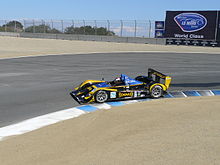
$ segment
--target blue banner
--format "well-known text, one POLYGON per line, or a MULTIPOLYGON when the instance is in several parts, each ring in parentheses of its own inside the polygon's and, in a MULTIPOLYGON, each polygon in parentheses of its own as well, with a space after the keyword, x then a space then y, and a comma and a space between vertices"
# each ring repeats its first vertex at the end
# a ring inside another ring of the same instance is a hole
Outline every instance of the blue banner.
POLYGON ((165 22, 163 21, 155 21, 155 38, 164 38, 165 28, 165 22))

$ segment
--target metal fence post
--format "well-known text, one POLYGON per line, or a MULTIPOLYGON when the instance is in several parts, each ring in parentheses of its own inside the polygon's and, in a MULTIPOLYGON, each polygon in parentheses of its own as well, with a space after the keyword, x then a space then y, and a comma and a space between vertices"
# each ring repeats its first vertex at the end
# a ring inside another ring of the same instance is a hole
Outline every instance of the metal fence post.
POLYGON ((14 27, 14 31, 15 33, 17 28, 16 25, 17 27, 16 21, 14 21, 15 23, 14 27))
POLYGON ((54 26, 53 25, 53 20, 51 18, 51 28, 52 30, 54 26))
POLYGON ((72 22, 72 27, 75 28, 75 23, 73 19, 72 22))
POLYGON ((24 26, 23 25, 24 31, 25 32, 26 31, 26 27, 25 20, 23 20, 24 26))
POLYGON ((64 29, 63 20, 61 20, 61 32, 64 33, 64 29))
POLYGON ((121 22, 121 28, 120 35, 122 38, 123 32, 123 20, 119 21, 121 22))
POLYGON ((72 22, 73 33, 74 35, 75 27, 75 23, 73 19, 72 22))
POLYGON ((44 20, 41 20, 43 28, 43 33, 46 33, 45 24, 44 20))
POLYGON ((7 20, 5 20, 5 32, 7 32, 7 20))
POLYGON ((149 39, 151 35, 151 20, 149 20, 149 39))
POLYGON ((97 22, 98 21, 94 20, 95 28, 95 35, 97 35, 97 22))
POLYGON ((134 33, 134 37, 136 37, 137 31, 137 21, 135 19, 134 23, 134 27, 135 29, 134 33))
POLYGON ((35 28, 35 20, 33 20, 33 32, 34 34, 36 29, 35 28))
POLYGON ((84 36, 86 33, 86 26, 85 28, 86 24, 84 19, 83 21, 84 31, 84 36))
POLYGON ((110 22, 111 21, 107 20, 107 27, 108 29, 106 30, 110 31, 110 22))

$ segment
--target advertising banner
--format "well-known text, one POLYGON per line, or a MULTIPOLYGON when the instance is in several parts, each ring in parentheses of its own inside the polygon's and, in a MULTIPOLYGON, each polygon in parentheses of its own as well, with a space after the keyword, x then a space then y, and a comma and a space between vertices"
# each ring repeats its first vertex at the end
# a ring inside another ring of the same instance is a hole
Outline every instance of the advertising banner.
POLYGON ((165 22, 163 21, 155 21, 155 29, 160 30, 164 30, 165 28, 165 22))
POLYGON ((219 11, 167 11, 166 13, 165 28, 165 37, 168 38, 172 38, 190 40, 195 40, 193 39, 200 40, 212 40, 216 41, 216 40, 220 39, 219 35, 219 25, 220 27, 219 18, 219 11))
POLYGON ((166 31, 162 30, 159 30, 155 29, 155 38, 164 38, 164 32, 166 31))
POLYGON ((173 39, 169 38, 171 39, 166 39, 166 44, 169 45, 184 45, 199 46, 204 46, 215 47, 219 47, 220 45, 220 41, 206 40, 197 40, 193 39, 195 40, 185 39, 175 39, 171 38, 173 39))
POLYGON ((155 21, 155 38, 164 38, 165 28, 165 22, 163 21, 155 21))

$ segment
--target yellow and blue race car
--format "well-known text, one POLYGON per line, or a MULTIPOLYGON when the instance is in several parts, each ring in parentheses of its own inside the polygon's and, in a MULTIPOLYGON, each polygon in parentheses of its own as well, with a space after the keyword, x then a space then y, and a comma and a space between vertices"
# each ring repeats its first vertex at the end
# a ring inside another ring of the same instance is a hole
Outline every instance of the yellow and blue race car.
POLYGON ((128 75, 121 74, 121 76, 116 78, 112 81, 94 80, 87 80, 82 83, 77 87, 70 94, 73 98, 76 101, 80 104, 89 103, 102 103, 108 101, 113 101, 129 99, 134 99, 150 97, 153 98, 157 98, 161 97, 165 94, 169 87, 171 82, 171 77, 163 74, 155 70, 150 68, 149 70, 148 68, 148 76, 138 76, 134 79, 127 76, 128 75))

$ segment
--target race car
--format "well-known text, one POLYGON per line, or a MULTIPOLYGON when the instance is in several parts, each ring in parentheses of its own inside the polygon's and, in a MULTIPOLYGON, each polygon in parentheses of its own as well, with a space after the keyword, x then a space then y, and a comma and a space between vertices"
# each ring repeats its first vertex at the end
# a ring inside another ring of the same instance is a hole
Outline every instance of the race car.
POLYGON ((96 80, 87 80, 82 83, 77 87, 70 94, 73 98, 76 101, 80 104, 91 103, 103 103, 109 101, 113 101, 131 99, 136 99, 149 97, 153 98, 157 98, 161 97, 165 94, 169 87, 171 82, 171 77, 163 74, 153 69, 149 68, 148 71, 148 75, 146 76, 137 76, 135 79, 131 78, 124 74, 121 74, 121 76, 116 78, 112 81, 96 80))

